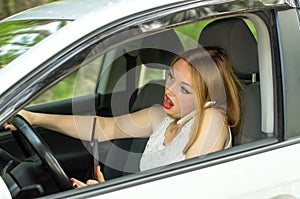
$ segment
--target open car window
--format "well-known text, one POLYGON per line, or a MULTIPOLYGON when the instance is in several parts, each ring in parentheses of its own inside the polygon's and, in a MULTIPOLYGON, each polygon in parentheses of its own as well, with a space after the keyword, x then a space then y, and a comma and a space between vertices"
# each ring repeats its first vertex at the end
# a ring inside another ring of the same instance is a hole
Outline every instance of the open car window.
MULTIPOLYGON (((158 33, 152 33, 136 40, 129 37, 132 32, 141 32, 141 30, 131 30, 119 33, 129 41, 123 42, 118 46, 107 51, 103 51, 101 43, 92 45, 88 51, 84 51, 71 60, 65 63, 69 65, 76 64, 80 67, 73 73, 34 101, 29 107, 32 111, 32 105, 39 103, 46 103, 69 99, 68 111, 64 113, 73 114, 79 113, 73 110, 80 110, 80 114, 94 114, 104 116, 113 116, 125 114, 158 104, 162 104, 166 74, 174 56, 186 50, 197 47, 198 42, 203 42, 203 46, 208 45, 212 45, 208 42, 215 40, 214 35, 206 33, 206 28, 211 24, 216 23, 225 24, 232 19, 219 18, 213 19, 205 20, 181 26, 158 33), (92 98, 87 101, 83 100, 83 103, 94 101, 93 103, 85 105, 79 100, 85 96, 92 98), (75 107, 89 106, 89 113, 84 113, 82 108, 75 107), (163 56, 169 49, 173 54, 171 57, 163 56), (78 62, 78 57, 84 58, 78 62), (162 40, 166 43, 164 47, 162 40), (172 45, 168 45, 171 41, 172 45)), ((254 60, 251 66, 243 66, 243 69, 235 68, 236 74, 246 88, 246 96, 243 105, 243 114, 240 133, 234 139, 234 146, 238 146, 244 144, 249 144, 255 147, 255 142, 275 136, 274 130, 274 109, 269 105, 273 103, 273 95, 271 90, 266 88, 272 88, 272 75, 270 52, 264 52, 259 50, 263 45, 268 45, 269 39, 268 33, 260 18, 255 16, 250 15, 241 17, 232 17, 233 20, 237 20, 245 24, 245 30, 240 31, 247 31, 253 45, 249 57, 254 60), (264 57, 259 60, 258 52, 263 53, 264 57), (261 63, 268 63, 262 67, 261 63), (271 110, 272 114, 265 114, 271 110)), ((118 159, 119 154, 115 154, 108 150, 104 156, 116 156, 112 159, 118 159)), ((240 55, 234 50, 231 58, 235 60, 240 55)), ((108 40, 112 45, 115 38, 117 43, 120 39, 114 36, 108 40)), ((49 110, 54 108, 60 111, 52 102, 49 110)), ((130 171, 137 171, 138 168, 133 169, 127 168, 130 171)), ((117 170, 126 169, 117 166, 117 170)), ((116 141, 113 145, 119 147, 116 141)), ((142 31, 144 26, 140 24, 142 31)), ((218 44, 223 45, 222 40, 218 44)), ((235 43, 234 39, 229 42, 235 43)), ((236 34, 245 34, 239 33, 238 29, 236 34)), ((127 146, 132 146, 129 142, 127 146)), ((243 56, 247 56, 246 52, 243 56)))

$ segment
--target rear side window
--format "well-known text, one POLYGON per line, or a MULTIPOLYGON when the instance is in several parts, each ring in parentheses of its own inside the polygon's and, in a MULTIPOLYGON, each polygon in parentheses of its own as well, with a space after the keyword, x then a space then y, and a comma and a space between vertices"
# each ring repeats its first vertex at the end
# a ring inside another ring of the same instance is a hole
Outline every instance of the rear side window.
MULTIPOLYGON (((75 97, 85 96, 86 95, 93 94, 95 91, 97 83, 99 71, 103 60, 103 56, 99 56, 91 60, 86 59, 79 63, 80 68, 56 84, 41 95, 29 105, 34 105, 67 99, 75 97)), ((71 61, 71 62, 67 64, 78 64, 76 58, 75 61, 71 61)), ((79 58, 82 55, 78 55, 79 58)))

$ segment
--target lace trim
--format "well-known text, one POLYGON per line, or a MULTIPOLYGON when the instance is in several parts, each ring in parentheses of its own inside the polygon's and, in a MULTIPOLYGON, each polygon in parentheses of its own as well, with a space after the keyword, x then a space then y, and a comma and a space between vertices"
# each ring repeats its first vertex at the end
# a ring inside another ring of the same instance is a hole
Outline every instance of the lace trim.
POLYGON ((187 122, 181 129, 179 133, 172 141, 169 145, 165 146, 163 145, 164 139, 164 133, 169 125, 172 121, 174 120, 166 116, 158 127, 150 137, 147 144, 144 152, 141 159, 140 166, 140 170, 145 170, 161 166, 166 165, 185 159, 185 154, 184 156, 183 151, 190 138, 190 130, 193 123, 193 119, 187 122))
MULTIPOLYGON (((183 154, 183 151, 188 142, 189 142, 191 129, 194 119, 189 120, 181 129, 179 133, 172 141, 169 145, 165 146, 163 145, 164 139, 164 134, 166 130, 169 125, 173 120, 173 119, 169 117, 165 117, 163 120, 154 131, 152 135, 150 136, 140 162, 140 171, 151 169, 157 167, 166 165, 180 161, 185 159, 185 154, 183 154)), ((232 147, 232 137, 230 127, 229 129, 229 142, 225 149, 232 147)))

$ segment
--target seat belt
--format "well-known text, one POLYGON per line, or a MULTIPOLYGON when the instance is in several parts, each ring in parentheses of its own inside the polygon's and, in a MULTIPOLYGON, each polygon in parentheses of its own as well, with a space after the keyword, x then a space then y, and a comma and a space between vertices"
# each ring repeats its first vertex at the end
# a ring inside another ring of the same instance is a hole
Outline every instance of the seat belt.
POLYGON ((95 116, 93 119, 93 123, 91 139, 91 145, 93 160, 93 165, 92 176, 95 180, 96 178, 95 173, 95 169, 99 164, 99 160, 98 143, 98 135, 96 133, 96 127, 97 119, 95 116))
MULTIPOLYGON (((135 56, 131 55, 127 52, 124 52, 124 56, 126 60, 126 70, 131 72, 125 74, 127 75, 126 82, 126 87, 127 91, 130 91, 130 95, 132 95, 128 97, 135 99, 133 100, 135 101, 137 96, 137 92, 134 92, 136 89, 135 81, 136 77, 135 78, 136 74, 135 70, 130 70, 137 66, 137 55, 135 56)), ((129 111, 132 107, 133 103, 131 103, 130 104, 131 100, 129 100, 129 111)))

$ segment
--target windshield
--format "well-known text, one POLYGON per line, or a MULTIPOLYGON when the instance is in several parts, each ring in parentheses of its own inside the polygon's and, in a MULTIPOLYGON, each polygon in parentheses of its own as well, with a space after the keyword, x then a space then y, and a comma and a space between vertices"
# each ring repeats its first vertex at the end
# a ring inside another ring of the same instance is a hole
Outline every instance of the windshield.
POLYGON ((68 23, 68 21, 46 20, 24 20, 20 21, 5 22, 0 23, 0 69, 4 67, 9 63, 28 50, 42 40, 57 31, 68 23))

